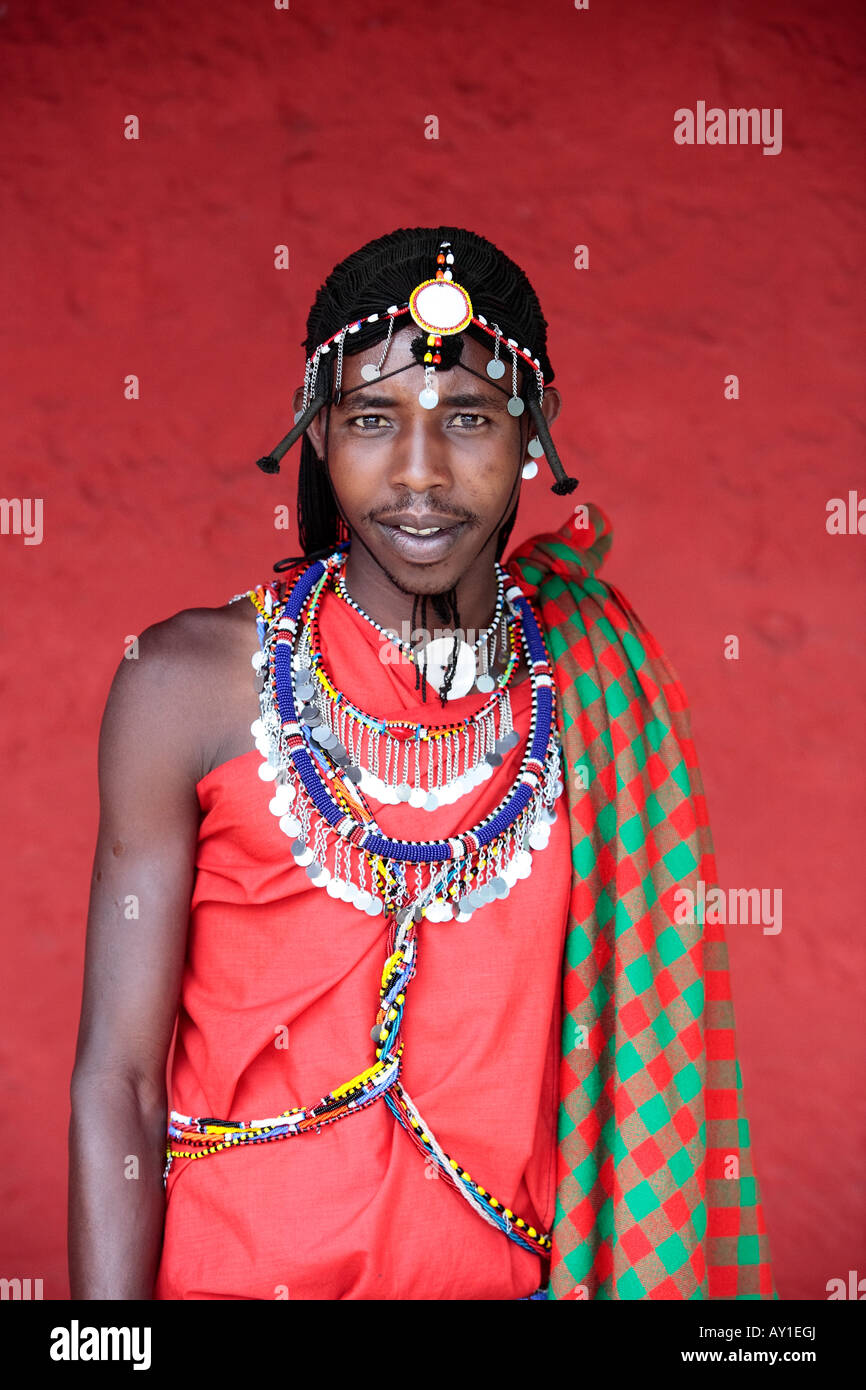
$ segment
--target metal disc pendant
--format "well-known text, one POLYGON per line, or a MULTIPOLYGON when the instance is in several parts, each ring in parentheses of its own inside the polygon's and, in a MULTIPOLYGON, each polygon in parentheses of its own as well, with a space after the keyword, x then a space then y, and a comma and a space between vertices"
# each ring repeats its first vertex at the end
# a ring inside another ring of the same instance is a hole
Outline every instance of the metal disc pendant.
POLYGON ((483 693, 487 693, 491 691, 495 688, 495 680, 488 674, 486 673, 478 676, 475 683, 478 690, 483 693))
POLYGON ((439 399, 437 392, 429 388, 425 388, 419 394, 418 399, 421 406, 426 409, 431 409, 438 405, 439 399))
POLYGON ((529 441, 527 447, 530 454, 535 458, 539 458, 543 455, 544 451, 540 441, 537 437, 535 437, 529 441))
MULTIPOLYGON (((423 654, 423 667, 426 679, 435 689, 440 690, 453 652, 454 638, 436 638, 425 646, 423 654)), ((453 699, 461 698, 471 690, 476 678, 476 664, 474 650, 462 639, 457 639, 458 645, 457 664, 448 698, 453 699)))
POLYGON ((488 375, 493 379, 499 379, 505 374, 505 363, 500 359, 491 359, 487 364, 486 370, 488 375))
POLYGON ((508 399, 507 406, 508 413, 515 417, 520 416, 524 412, 525 406, 524 401, 519 397, 513 396, 508 399))
POLYGON ((375 364, 371 363, 367 363, 361 366, 361 375, 364 380, 371 381, 380 378, 380 368, 375 364))

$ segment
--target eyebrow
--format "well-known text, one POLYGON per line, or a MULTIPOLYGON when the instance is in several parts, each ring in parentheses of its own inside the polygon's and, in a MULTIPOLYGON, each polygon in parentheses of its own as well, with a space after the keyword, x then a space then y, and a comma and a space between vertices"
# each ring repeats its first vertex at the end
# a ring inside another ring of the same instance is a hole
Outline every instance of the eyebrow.
MULTIPOLYGON (((359 407, 370 408, 388 408, 399 407, 402 402, 385 394, 377 393, 372 388, 370 391, 358 390, 334 408, 343 411, 355 410, 359 407)), ((439 406, 462 407, 484 406, 500 410, 506 401, 502 392, 502 402, 495 396, 475 391, 471 391, 440 397, 439 406)))

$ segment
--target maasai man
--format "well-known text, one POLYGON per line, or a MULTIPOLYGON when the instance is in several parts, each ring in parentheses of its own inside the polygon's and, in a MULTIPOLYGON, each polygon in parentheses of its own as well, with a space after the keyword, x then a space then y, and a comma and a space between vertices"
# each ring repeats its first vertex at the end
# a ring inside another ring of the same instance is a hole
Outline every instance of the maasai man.
POLYGON ((304 382, 294 395, 295 427, 258 465, 269 474, 300 437, 299 554, 273 566, 278 576, 214 609, 186 609, 142 634, 137 662, 121 661, 107 703, 100 740, 101 817, 92 894, 81 1027, 72 1089, 71 1268, 73 1297, 184 1299, 727 1299, 776 1297, 743 1104, 723 929, 681 909, 717 876, 684 692, 669 663, 621 593, 597 574, 611 546, 610 523, 597 505, 573 506, 560 528, 523 544, 502 564, 523 480, 549 465, 557 496, 573 492, 549 430, 560 409, 539 301, 523 271, 487 240, 460 228, 406 228, 371 242, 334 268, 308 316, 304 382), (123 1156, 139 1155, 139 1181, 129 1183, 123 1156), (132 894, 139 906, 134 927, 122 909, 132 894), (168 1087, 166 1067, 175 1019, 177 1032, 168 1087))

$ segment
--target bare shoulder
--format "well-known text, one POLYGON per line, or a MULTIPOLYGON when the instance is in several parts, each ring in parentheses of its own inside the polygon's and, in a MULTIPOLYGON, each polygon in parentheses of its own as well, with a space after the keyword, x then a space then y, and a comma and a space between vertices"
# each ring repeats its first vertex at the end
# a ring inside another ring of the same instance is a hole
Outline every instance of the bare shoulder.
POLYGON ((252 746, 249 725, 258 712, 251 659, 258 646, 255 608, 246 596, 240 600, 215 607, 189 607, 147 627, 138 638, 136 648, 121 660, 114 677, 102 729, 134 727, 147 732, 171 753, 196 781, 219 764, 252 746))
POLYGON ((158 642, 167 657, 199 667, 202 662, 219 664, 235 645, 246 645, 251 653, 258 644, 256 624, 257 613, 249 599, 245 596, 237 601, 214 607, 191 607, 180 611, 147 630, 153 634, 154 646, 158 642))
POLYGON ((248 662, 257 645, 256 612, 248 599, 215 607, 193 607, 184 609, 147 627, 138 638, 136 654, 128 667, 142 674, 142 682, 169 681, 175 690, 191 684, 197 688, 203 674, 220 672, 239 650, 249 648, 248 662))

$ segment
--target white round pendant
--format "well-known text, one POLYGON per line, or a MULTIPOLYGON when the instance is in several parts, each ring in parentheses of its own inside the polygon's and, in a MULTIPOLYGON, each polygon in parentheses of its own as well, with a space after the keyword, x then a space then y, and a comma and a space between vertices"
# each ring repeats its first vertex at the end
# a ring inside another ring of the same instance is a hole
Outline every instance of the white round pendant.
POLYGON ((453 280, 450 272, 446 272, 446 278, 439 280, 428 280, 415 287, 409 299, 409 311, 415 322, 427 332, 449 335, 464 329, 472 319, 473 309, 468 292, 453 280))
MULTIPOLYGON (((442 687, 445 674, 452 657, 454 638, 435 638, 423 648, 423 664, 426 680, 438 690, 442 687)), ((449 699, 457 699, 467 694, 475 683, 476 671, 476 662, 474 653, 471 647, 461 639, 457 639, 458 643, 458 652, 456 668, 448 696, 449 699)))

